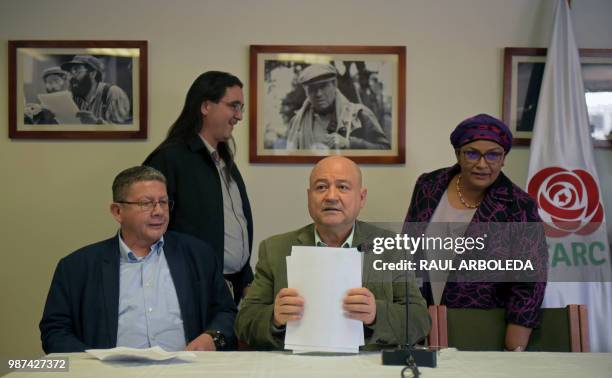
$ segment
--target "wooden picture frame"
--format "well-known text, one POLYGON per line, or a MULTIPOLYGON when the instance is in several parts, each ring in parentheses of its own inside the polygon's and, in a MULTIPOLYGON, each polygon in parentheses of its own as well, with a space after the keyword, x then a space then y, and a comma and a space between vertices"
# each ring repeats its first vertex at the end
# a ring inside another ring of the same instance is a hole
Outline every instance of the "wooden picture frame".
POLYGON ((349 157, 357 163, 374 164, 405 164, 405 112, 406 52, 404 46, 305 46, 283 45, 251 45, 250 50, 250 84, 249 113, 250 141, 249 158, 251 163, 313 163, 329 155, 337 154, 349 157), (327 100, 311 98, 305 91, 319 90, 312 80, 302 84, 303 74, 314 69, 314 64, 318 68, 332 70, 335 74, 326 74, 327 100), (314 105, 312 101, 323 101, 314 105))
POLYGON ((9 42, 9 137, 15 139, 145 139, 147 135, 147 41, 55 41, 21 40, 9 42))
MULTIPOLYGON (((529 145, 530 143, 547 53, 547 48, 504 48, 503 119, 510 128, 514 135, 513 145, 529 145)), ((579 49, 589 120, 594 146, 600 148, 612 148, 612 49, 579 49)))

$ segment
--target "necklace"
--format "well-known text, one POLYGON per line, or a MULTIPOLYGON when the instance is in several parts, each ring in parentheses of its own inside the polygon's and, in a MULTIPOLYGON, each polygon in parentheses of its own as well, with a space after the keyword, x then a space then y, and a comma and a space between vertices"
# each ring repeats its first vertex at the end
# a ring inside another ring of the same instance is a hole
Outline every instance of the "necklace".
POLYGON ((474 204, 473 205, 468 203, 464 198, 461 192, 460 186, 460 182, 462 177, 460 174, 456 182, 456 191, 458 195, 458 197, 461 203, 467 208, 472 209, 477 209, 480 204, 482 200, 478 201, 474 204))

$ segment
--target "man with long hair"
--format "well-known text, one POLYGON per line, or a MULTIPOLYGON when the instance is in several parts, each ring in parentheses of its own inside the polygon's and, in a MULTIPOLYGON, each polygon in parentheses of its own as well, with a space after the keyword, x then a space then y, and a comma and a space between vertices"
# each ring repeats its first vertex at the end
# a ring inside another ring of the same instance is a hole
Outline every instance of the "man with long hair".
POLYGON ((202 74, 193 82, 187 94, 184 106, 178 118, 170 128, 167 137, 147 158, 144 163, 161 171, 166 176, 169 197, 176 203, 170 219, 169 229, 191 234, 209 243, 223 262, 225 279, 230 284, 236 304, 243 297, 253 278, 253 273, 249 263, 253 232, 252 214, 244 182, 234 161, 233 152, 235 145, 232 135, 233 129, 243 116, 244 102, 241 80, 231 74, 217 71, 210 71, 202 74))

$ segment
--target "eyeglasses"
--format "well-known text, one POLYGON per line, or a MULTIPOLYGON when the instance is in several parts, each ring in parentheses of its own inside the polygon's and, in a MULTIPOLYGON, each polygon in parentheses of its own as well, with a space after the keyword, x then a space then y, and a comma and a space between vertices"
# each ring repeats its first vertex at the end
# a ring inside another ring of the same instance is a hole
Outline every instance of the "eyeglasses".
POLYGON ((476 162, 480 161, 481 157, 484 157, 485 161, 489 163, 499 163, 504 155, 504 153, 496 151, 490 151, 483 153, 479 151, 475 150, 463 150, 463 154, 467 161, 472 162, 476 162))
POLYGON ((243 113, 245 110, 245 104, 238 102, 231 102, 221 101, 222 100, 218 101, 231 108, 237 113, 243 113))
POLYGON ((174 201, 167 199, 163 199, 156 201, 135 201, 137 202, 129 201, 114 201, 117 203, 124 204, 135 205, 139 206, 142 211, 151 211, 159 204, 163 210, 172 210, 174 205, 174 201))

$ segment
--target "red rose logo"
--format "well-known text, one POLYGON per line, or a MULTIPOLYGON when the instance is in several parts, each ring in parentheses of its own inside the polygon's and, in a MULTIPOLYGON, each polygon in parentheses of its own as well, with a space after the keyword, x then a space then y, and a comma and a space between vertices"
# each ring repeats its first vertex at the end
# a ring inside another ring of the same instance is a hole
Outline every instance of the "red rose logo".
POLYGON ((588 235, 598 229, 603 219, 603 206, 599 198, 599 191, 596 183, 592 176, 585 170, 578 169, 571 171, 557 167, 549 167, 539 171, 533 176, 528 185, 528 193, 535 199, 539 206, 541 215, 545 223, 546 234, 550 237, 563 237, 572 233, 580 235, 588 235))

